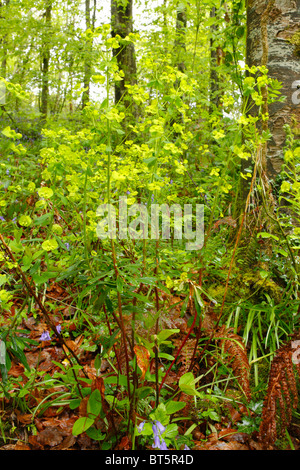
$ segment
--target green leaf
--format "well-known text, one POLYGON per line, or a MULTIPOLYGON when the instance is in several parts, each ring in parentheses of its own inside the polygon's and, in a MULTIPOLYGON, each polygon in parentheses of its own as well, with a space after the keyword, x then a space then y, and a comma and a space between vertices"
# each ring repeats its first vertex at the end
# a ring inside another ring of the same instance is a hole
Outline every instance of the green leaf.
POLYGON ((71 400, 69 404, 70 409, 74 410, 74 409, 78 408, 81 402, 81 399, 79 398, 77 399, 71 400))
POLYGON ((177 329, 164 329, 166 330, 162 330, 157 336, 158 343, 160 343, 164 341, 172 335, 179 332, 181 330, 177 329))
POLYGON ((102 408, 102 404, 100 391, 97 389, 95 389, 90 396, 87 405, 87 412, 95 417, 97 417, 99 415, 102 408))
POLYGON ((84 432, 92 426, 94 422, 94 419, 87 417, 81 417, 77 419, 73 426, 72 433, 75 437, 76 436, 84 432))
POLYGON ((274 240, 279 241, 279 237, 276 236, 272 234, 265 232, 261 232, 257 234, 257 238, 260 238, 258 237, 265 239, 273 238, 274 240))
POLYGON ((123 282, 120 276, 118 276, 116 284, 117 286, 117 291, 121 294, 123 291, 123 282))
POLYGON ((200 396, 200 394, 196 391, 195 386, 195 380, 193 375, 190 371, 181 377, 179 381, 179 387, 182 391, 182 392, 192 396, 200 396))
POLYGON ((168 438, 171 439, 175 438, 178 434, 178 425, 174 423, 172 423, 167 426, 165 431, 163 434, 164 438, 168 438))
POLYGON ((173 400, 166 404, 166 413, 169 415, 174 414, 182 409, 186 406, 186 403, 182 402, 173 401, 173 400))
POLYGON ((164 403, 160 403, 154 412, 150 414, 150 418, 154 421, 158 421, 163 425, 165 426, 170 423, 169 422, 170 418, 168 414, 167 416, 166 409, 166 407, 164 403))
POLYGON ((105 439, 106 435, 107 434, 103 434, 100 429, 97 429, 93 427, 90 427, 86 432, 87 435, 92 439, 97 441, 101 441, 105 439))
POLYGON ((163 358, 171 361, 174 360, 174 356, 173 356, 169 354, 160 352, 158 355, 160 358, 163 358))

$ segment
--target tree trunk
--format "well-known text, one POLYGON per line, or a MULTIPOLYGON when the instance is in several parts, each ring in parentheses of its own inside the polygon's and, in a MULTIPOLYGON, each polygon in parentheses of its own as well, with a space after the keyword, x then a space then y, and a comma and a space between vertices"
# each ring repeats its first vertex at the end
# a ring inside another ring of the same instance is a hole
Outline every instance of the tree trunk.
POLYGON ((52 4, 52 0, 48 0, 46 3, 46 7, 44 15, 45 19, 45 28, 43 33, 42 56, 42 79, 41 102, 40 108, 41 116, 41 124, 44 125, 46 121, 48 113, 49 101, 49 74, 50 52, 50 32, 51 22, 52 4))
MULTIPOLYGON (((90 82, 92 74, 92 45, 93 41, 87 38, 86 43, 84 61, 84 77, 83 81, 84 91, 82 95, 82 108, 84 108, 90 99, 90 82)), ((91 9, 90 0, 85 0, 85 17, 86 31, 90 29, 93 31, 95 26, 96 12, 96 0, 94 0, 93 15, 91 19, 91 9)))
POLYGON ((177 8, 176 21, 176 31, 175 42, 174 47, 175 45, 175 50, 176 64, 179 71, 184 72, 186 67, 185 65, 186 45, 186 38, 187 16, 187 8, 183 4, 178 2, 177 8))
MULTIPOLYGON (((249 67, 262 65, 267 67, 269 77, 282 83, 281 94, 286 97, 285 101, 268 104, 265 101, 263 112, 269 114, 269 120, 262 123, 262 129, 271 131, 272 137, 265 145, 262 154, 261 168, 266 185, 280 173, 283 161, 283 155, 286 136, 284 128, 285 124, 299 127, 300 119, 300 108, 298 104, 296 85, 300 75, 299 51, 296 44, 293 44, 295 35, 299 29, 300 13, 300 0, 248 0, 247 16, 246 62, 249 67)), ((243 211, 250 186, 250 182, 241 178, 236 204, 235 214, 237 218, 243 211)), ((241 166, 242 173, 250 165, 249 161, 243 160, 241 166)), ((256 116, 259 109, 254 105, 248 114, 256 116)), ((272 188, 268 187, 269 195, 272 188)), ((266 88, 265 99, 268 92, 266 88)))
MULTIPOLYGON (((7 54, 8 56, 7 47, 7 34, 3 34, 0 39, 0 43, 2 47, 1 73, 1 77, 5 79, 7 76, 7 54)), ((6 87, 2 84, 0 84, 0 108, 5 106, 6 101, 6 87)), ((7 12, 7 8, 10 2, 10 0, 5 0, 4 2, 0 1, 0 9, 1 13, 0 14, 2 19, 6 18, 7 12)))
MULTIPOLYGON (((134 45, 131 43, 126 45, 121 45, 118 49, 113 49, 113 53, 116 58, 118 64, 119 70, 123 71, 124 75, 123 79, 115 83, 115 105, 123 101, 125 107, 131 106, 131 102, 128 98, 126 84, 132 85, 136 83, 136 67, 135 50, 134 45)), ((118 35, 122 38, 124 38, 133 32, 132 10, 133 4, 133 0, 122 1, 118 0, 111 0, 111 17, 112 37, 118 35)))
MULTIPOLYGON (((212 36, 210 40, 210 111, 213 113, 214 107, 218 108, 220 103, 219 96, 219 79, 217 71, 218 59, 218 50, 214 46, 214 36, 217 30, 217 26, 218 25, 214 24, 210 27, 212 36)), ((210 18, 216 18, 216 7, 212 7, 210 14, 210 18)))
MULTIPOLYGON (((295 99, 295 83, 300 75, 300 62, 299 51, 293 40, 300 27, 300 0, 249 0, 247 10, 247 63, 250 67, 264 65, 269 69, 269 78, 276 79, 283 84, 281 92, 286 98, 285 103, 278 102, 270 104, 266 110, 269 114, 269 129, 272 135, 271 139, 267 144, 264 169, 268 179, 274 179, 281 170, 284 144, 286 139, 284 124, 292 125, 293 115, 299 129, 300 121, 300 108, 295 99)), ((253 112, 257 112, 254 107, 253 112)))

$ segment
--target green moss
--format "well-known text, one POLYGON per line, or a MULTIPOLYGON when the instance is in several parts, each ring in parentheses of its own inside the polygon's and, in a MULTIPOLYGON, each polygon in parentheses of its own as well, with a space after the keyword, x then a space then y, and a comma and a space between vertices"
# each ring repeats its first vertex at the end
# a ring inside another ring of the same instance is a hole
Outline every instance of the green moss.
POLYGON ((300 46, 300 31, 298 31, 298 32, 294 34, 290 40, 291 43, 296 45, 300 46))
MULTIPOLYGON (((226 295, 226 302, 233 302, 240 298, 244 299, 251 298, 252 302, 260 302, 266 299, 264 294, 268 294, 273 299, 275 303, 279 303, 281 298, 281 288, 271 279, 263 279, 260 274, 259 270, 254 272, 248 269, 243 272, 241 268, 237 268, 237 272, 235 278, 233 276, 226 295)), ((215 283, 207 288, 207 293, 219 303, 222 303, 225 290, 225 283, 215 283)))
POLYGON ((290 41, 294 46, 295 44, 295 52, 299 57, 300 53, 300 31, 298 31, 298 32, 294 34, 290 40, 290 41))

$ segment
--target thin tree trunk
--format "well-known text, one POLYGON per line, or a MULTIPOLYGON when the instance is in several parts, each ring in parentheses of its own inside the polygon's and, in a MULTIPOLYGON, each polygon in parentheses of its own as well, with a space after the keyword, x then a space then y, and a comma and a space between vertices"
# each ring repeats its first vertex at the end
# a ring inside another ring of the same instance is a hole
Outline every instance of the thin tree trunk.
POLYGON ((175 49, 176 65, 179 71, 184 72, 186 67, 185 65, 186 45, 186 38, 187 16, 187 8, 178 2, 177 8, 176 21, 176 30, 175 43, 174 45, 175 49))
MULTIPOLYGON (((84 91, 82 95, 82 108, 84 108, 90 99, 90 82, 92 74, 92 45, 93 41, 87 38, 86 43, 84 62, 84 76, 83 81, 84 91)), ((91 17, 91 7, 90 0, 85 0, 85 21, 86 31, 90 29, 93 31, 95 26, 96 15, 96 11, 97 5, 96 0, 94 0, 93 13, 91 17)))
MULTIPOLYGON (((1 77, 6 79, 7 75, 7 34, 4 34, 1 38, 0 42, 2 46, 2 52, 1 71, 1 77)), ((0 85, 0 107, 3 107, 3 110, 6 102, 6 89, 4 85, 0 85)), ((5 18, 5 14, 2 13, 2 10, 7 8, 10 2, 10 0, 6 0, 3 2, 0 1, 0 4, 1 18, 5 18)))
POLYGON ((52 0, 48 0, 46 3, 46 7, 44 15, 45 19, 45 29, 43 34, 42 57, 42 79, 41 102, 40 108, 41 116, 41 124, 44 125, 46 121, 48 113, 49 103, 49 74, 50 52, 50 47, 49 43, 50 37, 51 19, 52 7, 52 0))
MULTIPOLYGON (((132 103, 128 96, 126 86, 127 84, 132 85, 136 83, 136 67, 135 50, 134 45, 132 43, 125 45, 121 45, 118 49, 113 49, 113 53, 116 58, 119 68, 124 74, 123 79, 115 83, 115 103, 117 104, 122 101, 126 107, 130 107, 132 103)), ((124 38, 133 32, 132 10, 133 4, 133 0, 126 0, 121 2, 118 0, 111 0, 111 17, 112 37, 118 35, 122 38, 124 38)))
MULTIPOLYGON (((213 24, 210 28, 212 36, 210 40, 210 109, 212 113, 214 107, 218 108, 220 103, 218 94, 219 90, 219 80, 217 70, 218 52, 214 45, 214 36, 217 30, 217 25, 213 24)), ((210 14, 210 18, 216 18, 216 7, 212 7, 210 14)))

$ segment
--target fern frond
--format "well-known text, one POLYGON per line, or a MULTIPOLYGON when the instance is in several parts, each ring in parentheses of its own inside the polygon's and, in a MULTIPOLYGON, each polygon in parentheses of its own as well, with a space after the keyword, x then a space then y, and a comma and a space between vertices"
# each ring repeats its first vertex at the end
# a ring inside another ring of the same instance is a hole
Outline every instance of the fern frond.
POLYGON ((292 410, 296 408, 298 403, 298 397, 295 373, 296 369, 293 364, 291 343, 287 343, 277 350, 277 352, 271 364, 267 393, 263 405, 262 418, 259 433, 259 440, 267 447, 272 447, 278 437, 282 435, 291 422, 292 414, 292 410))
POLYGON ((251 397, 250 382, 249 378, 250 372, 250 367, 246 350, 245 346, 241 337, 233 332, 233 329, 222 326, 218 331, 215 336, 218 341, 219 339, 219 344, 225 354, 225 356, 234 374, 238 379, 242 389, 248 401, 250 401, 251 397))

